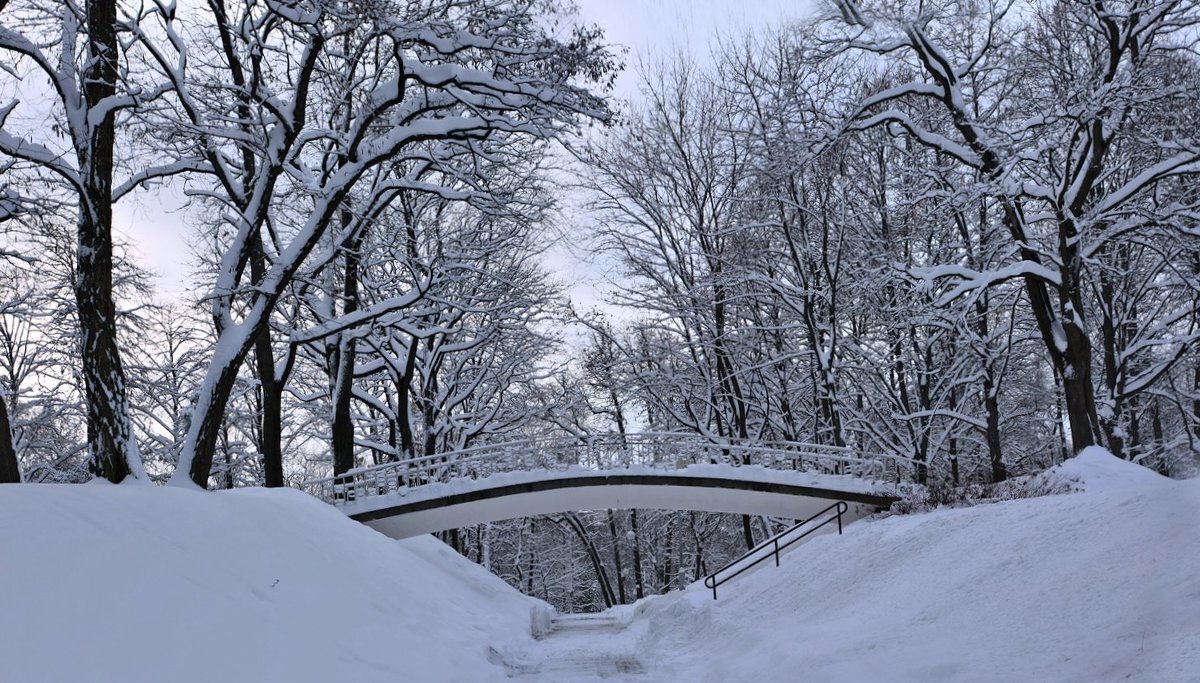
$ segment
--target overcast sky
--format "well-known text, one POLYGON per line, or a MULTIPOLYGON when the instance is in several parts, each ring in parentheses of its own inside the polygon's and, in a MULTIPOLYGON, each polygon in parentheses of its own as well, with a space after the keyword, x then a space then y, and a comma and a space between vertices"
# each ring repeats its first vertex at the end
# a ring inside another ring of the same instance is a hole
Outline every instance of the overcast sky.
MULTIPOLYGON (((810 6, 809 0, 578 0, 583 21, 603 26, 610 42, 627 47, 629 51, 625 58, 628 67, 617 81, 617 95, 624 98, 635 97, 638 89, 637 65, 640 58, 669 53, 678 49, 703 62, 718 35, 733 35, 798 16, 810 6)), ((144 193, 133 201, 126 200, 118 204, 115 219, 117 231, 127 236, 139 261, 157 274, 158 291, 164 300, 175 299, 185 290, 189 257, 187 219, 178 209, 179 200, 167 192, 153 197, 144 193)), ((592 306, 595 295, 588 290, 592 283, 575 280, 572 295, 584 309, 592 306)), ((565 270, 570 268, 568 255, 560 254, 553 261, 553 267, 565 270)))

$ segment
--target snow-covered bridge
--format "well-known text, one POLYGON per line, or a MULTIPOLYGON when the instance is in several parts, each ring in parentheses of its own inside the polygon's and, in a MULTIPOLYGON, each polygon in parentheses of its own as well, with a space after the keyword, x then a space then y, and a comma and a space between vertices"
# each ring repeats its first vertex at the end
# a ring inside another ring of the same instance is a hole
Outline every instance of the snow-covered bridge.
POLYGON ((343 510, 347 515, 397 539, 468 525, 534 515, 593 509, 669 509, 735 513, 805 519, 838 499, 850 504, 849 519, 864 516, 897 500, 893 483, 908 461, 890 456, 856 454, 851 449, 791 442, 752 442, 668 433, 535 439, 498 444, 353 470, 341 476, 305 482, 303 489, 343 510))

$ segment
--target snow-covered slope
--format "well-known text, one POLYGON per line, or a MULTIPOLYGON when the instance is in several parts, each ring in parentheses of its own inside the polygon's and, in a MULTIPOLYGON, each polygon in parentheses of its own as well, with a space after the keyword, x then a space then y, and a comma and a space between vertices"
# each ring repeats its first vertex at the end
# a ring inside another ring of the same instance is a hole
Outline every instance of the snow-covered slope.
POLYGON ((561 629, 536 642, 529 637, 531 612, 545 609, 429 537, 393 542, 298 492, 252 490, 216 493, 132 486, 0 486, 0 682, 316 681, 441 683, 448 681, 530 680, 748 683, 754 681, 1090 681, 1200 682, 1200 480, 1173 482, 1097 450, 1087 452, 1051 474, 1077 482, 1084 492, 854 523, 843 536, 820 536, 788 553, 780 567, 768 566, 722 586, 718 602, 700 585, 618 610, 612 618, 561 629))
POLYGON ((1200 682, 1200 480, 1175 482, 1096 450, 1073 459, 1057 474, 1079 481, 1084 492, 855 523, 841 536, 822 536, 788 554, 780 568, 769 567, 723 587, 718 602, 702 586, 644 601, 630 627, 638 636, 637 659, 656 664, 634 680, 727 681, 1101 681, 1200 682))
POLYGON ((528 637, 532 601, 429 536, 395 543, 300 492, 252 490, 209 493, 167 487, 0 485, 0 682, 260 682, 481 681, 505 679, 504 670, 488 662, 488 643, 528 637))

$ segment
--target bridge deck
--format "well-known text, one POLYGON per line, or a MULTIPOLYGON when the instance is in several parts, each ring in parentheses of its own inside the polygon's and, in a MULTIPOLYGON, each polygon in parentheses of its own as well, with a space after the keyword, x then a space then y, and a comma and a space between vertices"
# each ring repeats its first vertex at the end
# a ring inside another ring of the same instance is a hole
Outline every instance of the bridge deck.
POLYGON ((473 449, 392 462, 304 484, 305 490, 337 506, 353 518, 396 537, 518 517, 557 513, 575 510, 649 508, 739 513, 802 519, 835 499, 853 504, 852 516, 868 514, 897 500, 894 485, 882 482, 886 478, 900 480, 904 459, 883 455, 862 456, 847 448, 787 442, 719 441, 686 434, 668 433, 538 439, 489 445, 473 449))
POLYGON ((673 509, 750 514, 803 519, 837 499, 852 504, 851 520, 887 507, 898 499, 889 485, 842 475, 778 471, 749 466, 696 465, 680 470, 665 471, 646 468, 601 471, 584 469, 496 474, 486 478, 425 485, 407 492, 368 497, 339 506, 350 516, 397 539, 459 526, 529 516, 590 509, 673 509))

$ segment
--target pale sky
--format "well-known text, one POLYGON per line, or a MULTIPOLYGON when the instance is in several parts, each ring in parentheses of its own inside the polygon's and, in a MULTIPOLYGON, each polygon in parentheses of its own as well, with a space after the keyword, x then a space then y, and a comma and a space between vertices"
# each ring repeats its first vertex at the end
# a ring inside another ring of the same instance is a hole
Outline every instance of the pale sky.
MULTIPOLYGON (((811 3, 807 0, 577 0, 583 21, 603 26, 610 42, 628 47, 627 69, 617 80, 616 95, 625 98, 636 97, 638 88, 638 59, 682 51, 700 62, 706 61, 709 50, 719 35, 735 35, 807 13, 811 3)), ((187 240, 190 233, 177 193, 161 192, 156 195, 141 193, 118 204, 115 217, 116 230, 127 237, 139 262, 157 274, 157 288, 161 299, 174 300, 184 291, 190 256, 187 240)), ((583 310, 596 303, 595 282, 578 279, 579 268, 570 255, 558 253, 549 261, 552 268, 570 276, 572 296, 583 310)))

